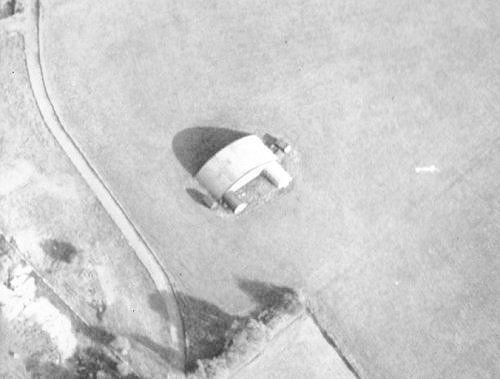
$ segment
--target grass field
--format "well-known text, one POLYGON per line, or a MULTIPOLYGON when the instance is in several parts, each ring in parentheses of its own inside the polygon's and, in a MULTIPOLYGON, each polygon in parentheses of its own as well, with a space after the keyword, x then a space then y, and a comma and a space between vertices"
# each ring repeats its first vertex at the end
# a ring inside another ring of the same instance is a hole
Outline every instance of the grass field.
MULTIPOLYGON (((324 332, 332 337, 362 377, 381 378, 420 377, 498 377, 500 289, 498 177, 500 158, 498 54, 500 5, 495 0, 435 1, 288 1, 279 4, 241 0, 223 4, 216 1, 109 1, 96 4, 81 0, 40 2, 40 62, 47 94, 61 123, 169 273, 192 347, 203 358, 220 345, 232 322, 249 316, 274 302, 277 287, 302 292, 324 332), (195 160, 203 153, 177 141, 189 129, 203 127, 227 128, 237 132, 277 135, 289 141, 294 150, 289 170, 295 178, 292 188, 234 218, 202 207, 188 192, 198 186, 180 156, 185 153, 195 160), (204 333, 193 332, 201 325, 204 333)), ((105 235, 98 219, 74 230, 87 230, 90 223, 98 236, 105 235)), ((152 299, 153 308, 167 310, 152 299)))

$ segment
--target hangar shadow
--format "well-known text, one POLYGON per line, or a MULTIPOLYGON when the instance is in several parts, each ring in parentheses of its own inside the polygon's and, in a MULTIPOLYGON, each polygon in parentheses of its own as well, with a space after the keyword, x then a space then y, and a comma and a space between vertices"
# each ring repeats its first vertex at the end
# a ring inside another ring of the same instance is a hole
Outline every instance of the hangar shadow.
POLYGON ((236 140, 250 134, 233 129, 207 126, 198 126, 185 129, 177 133, 172 140, 172 148, 176 157, 184 168, 191 176, 195 176, 201 167, 216 153, 221 149, 236 140))

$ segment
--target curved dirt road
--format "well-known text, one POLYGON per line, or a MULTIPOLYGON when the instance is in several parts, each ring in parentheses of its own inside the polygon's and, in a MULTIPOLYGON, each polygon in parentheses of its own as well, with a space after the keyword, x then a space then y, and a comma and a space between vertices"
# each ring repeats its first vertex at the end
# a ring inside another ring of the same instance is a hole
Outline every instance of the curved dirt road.
POLYGON ((40 59, 39 19, 40 5, 38 1, 33 1, 26 11, 27 20, 24 31, 25 51, 27 65, 31 87, 44 122, 47 127, 111 218, 118 227, 147 271, 155 285, 158 292, 161 296, 166 308, 164 315, 169 324, 169 348, 177 352, 175 367, 184 367, 185 342, 184 329, 173 289, 165 269, 158 260, 155 254, 143 239, 116 199, 103 181, 89 163, 75 142, 65 129, 59 118, 47 93, 43 69, 40 59))

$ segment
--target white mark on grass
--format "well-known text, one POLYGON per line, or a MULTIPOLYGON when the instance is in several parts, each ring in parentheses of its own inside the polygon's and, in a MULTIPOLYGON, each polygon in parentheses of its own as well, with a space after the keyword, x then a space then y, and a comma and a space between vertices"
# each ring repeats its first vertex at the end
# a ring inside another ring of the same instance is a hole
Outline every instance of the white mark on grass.
POLYGON ((18 160, 11 163, 6 163, 0 164, 0 197, 8 195, 17 191, 28 185, 41 191, 53 196, 64 199, 78 199, 78 194, 74 180, 68 175, 49 176, 40 174, 32 164, 25 160, 18 160))
POLYGON ((73 200, 77 200, 79 199, 77 190, 75 184, 74 180, 68 175, 62 175, 50 177, 46 177, 39 175, 37 184, 40 189, 48 194, 56 197, 60 199, 73 200))
POLYGON ((17 161, 10 165, 4 165, 0 166, 0 196, 4 196, 26 185, 35 172, 33 166, 26 161, 17 161))
POLYGON ((179 334, 177 329, 175 325, 174 324, 170 324, 170 331, 172 339, 172 341, 174 345, 178 345, 180 341, 179 342, 178 336, 179 334))
POLYGON ((28 265, 21 263, 15 263, 5 257, 0 264, 5 270, 4 275, 6 276, 0 283, 0 308, 2 316, 8 321, 18 320, 29 323, 31 322, 37 324, 41 329, 47 333, 58 348, 60 355, 63 360, 69 358, 75 351, 77 344, 77 339, 73 333, 70 319, 59 311, 46 297, 36 297, 37 288, 34 277, 32 275, 32 270, 28 265))
POLYGON ((95 268, 100 284, 105 296, 105 300, 107 305, 112 305, 119 296, 119 290, 118 288, 112 279, 114 277, 113 273, 112 273, 103 266, 97 265, 95 268))
POLYGON ((46 255, 40 245, 40 241, 44 238, 33 228, 21 230, 16 232, 16 242, 20 251, 24 251, 29 252, 30 260, 32 264, 42 263, 46 255))
POLYGON ((415 172, 418 173, 436 173, 440 171, 439 168, 434 165, 429 165, 431 166, 423 166, 415 167, 415 172))
POLYGON ((26 306, 23 313, 25 318, 34 320, 51 338, 58 348, 62 358, 64 360, 73 355, 77 345, 77 340, 72 331, 72 327, 70 319, 64 315, 45 297, 40 297, 26 306))

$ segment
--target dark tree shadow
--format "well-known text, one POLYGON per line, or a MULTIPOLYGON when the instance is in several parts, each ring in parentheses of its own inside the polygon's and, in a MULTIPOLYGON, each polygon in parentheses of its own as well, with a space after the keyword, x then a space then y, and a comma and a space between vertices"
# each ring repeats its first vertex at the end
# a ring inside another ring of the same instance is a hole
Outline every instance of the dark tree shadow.
POLYGON ((14 0, 10 0, 8 1, 2 1, 0 4, 0 19, 6 18, 15 14, 16 10, 16 1, 14 0))
POLYGON ((76 352, 62 364, 58 364, 42 361, 40 354, 35 354, 29 357, 25 362, 26 369, 30 374, 32 378, 47 379, 89 379, 98 378, 121 379, 140 379, 136 374, 128 374, 122 375, 118 369, 118 363, 112 358, 104 353, 101 349, 94 347, 88 347, 83 349, 78 348, 76 352))
POLYGON ((80 332, 89 338, 94 342, 98 344, 108 345, 116 339, 115 335, 104 328, 97 326, 91 326, 81 323, 78 327, 78 331, 80 332))
POLYGON ((55 261, 58 262, 71 263, 74 258, 78 253, 78 251, 71 243, 55 239, 45 239, 40 245, 43 251, 55 261))
MULTIPOLYGON (((198 360, 209 359, 219 356, 224 350, 229 339, 233 332, 252 318, 256 318, 263 312, 270 309, 287 309, 283 304, 289 304, 292 298, 295 302, 298 297, 295 291, 289 288, 276 286, 268 283, 244 279, 237 279, 239 287, 254 300, 256 307, 246 315, 231 315, 212 303, 181 293, 177 293, 177 301, 183 320, 185 332, 188 344, 185 369, 188 373, 196 370, 198 360)), ((165 316, 167 310, 164 294, 154 293, 149 296, 149 302, 152 309, 165 316)))
MULTIPOLYGON (((266 323, 267 319, 262 314, 271 315, 288 310, 287 306, 291 303, 297 303, 298 295, 293 289, 264 282, 241 278, 237 278, 237 284, 255 303, 255 308, 245 315, 233 315, 223 310, 216 305, 183 293, 177 293, 177 301, 183 320, 187 342, 186 356, 184 361, 182 354, 168 346, 164 346, 154 341, 147 336, 136 334, 124 335, 154 354, 170 366, 188 373, 196 372, 199 360, 211 359, 220 356, 232 342, 232 338, 236 332, 243 330, 249 321, 253 319, 266 323)), ((27 370, 37 377, 45 379, 52 378, 95 378, 99 372, 107 374, 111 378, 123 378, 118 371, 117 361, 103 350, 102 346, 108 346, 116 339, 114 334, 98 326, 88 326, 81 322, 76 327, 77 331, 86 335, 93 341, 93 346, 86 348, 79 348, 75 353, 65 364, 57 365, 51 363, 41 362, 41 357, 34 355, 26 363, 27 370)), ((167 296, 173 295, 157 292, 149 295, 149 304, 151 309, 160 314, 164 318, 168 319, 167 296)), ((125 377, 129 379, 138 379, 132 374, 125 377)))
POLYGON ((32 378, 49 379, 47 378, 56 379, 77 379, 79 376, 75 371, 71 370, 66 367, 50 362, 40 362, 37 356, 30 356, 25 362, 25 368, 30 374, 32 378))
POLYGON ((172 143, 173 150, 178 160, 190 175, 194 176, 204 164, 218 151, 232 142, 250 134, 240 131, 226 128, 222 128, 207 126, 202 127, 194 127, 185 129, 177 133, 174 137, 172 143))
POLYGON ((187 295, 182 295, 179 301, 182 315, 186 332, 186 336, 189 341, 189 348, 187 349, 186 364, 186 371, 191 372, 197 368, 197 360, 202 359, 208 359, 220 355, 224 350, 227 338, 227 334, 235 324, 245 319, 244 317, 229 314, 213 304, 187 295))
MULTIPOLYGON (((190 373, 196 369, 198 359, 207 359, 219 355, 223 350, 225 346, 226 336, 226 332, 231 329, 234 322, 244 319, 243 317, 233 316, 225 312, 215 305, 182 293, 177 293, 177 301, 182 317, 186 336, 188 343, 185 360, 185 370, 190 373)), ((164 315, 166 311, 165 294, 154 293, 149 296, 149 302, 152 309, 164 315)))
MULTIPOLYGON (((132 334, 127 336, 131 338, 137 343, 141 345, 171 366, 181 371, 185 369, 184 365, 183 352, 180 353, 176 350, 158 343, 153 340, 148 336, 137 334, 132 334)), ((169 320, 169 310, 167 306, 167 297, 172 295, 163 291, 161 292, 156 292, 148 296, 149 305, 151 309, 160 315, 164 320, 169 320)))
POLYGON ((170 365, 180 370, 184 368, 178 365, 182 365, 180 357, 178 352, 173 349, 164 346, 154 341, 149 337, 143 335, 137 334, 133 334, 129 336, 135 341, 152 352, 153 352, 160 358, 166 362, 170 365))
MULTIPOLYGON (((167 346, 163 346, 147 336, 136 334, 126 334, 125 336, 131 339, 153 353, 170 366, 175 368, 181 371, 185 369, 182 357, 177 351, 167 346)), ((88 326, 82 323, 82 324, 78 326, 77 330, 92 340, 96 346, 108 346, 116 339, 116 335, 101 327, 97 326, 88 326)), ((151 304, 151 308, 165 317, 168 315, 165 304, 163 300, 157 301, 155 300, 154 304, 151 304)), ((84 355, 95 354, 100 350, 95 348, 95 352, 87 351, 84 355)), ((96 359, 95 362, 102 362, 102 359, 96 359)), ((90 364, 93 360, 87 360, 90 364)), ((86 360, 82 360, 83 364, 86 360)))
POLYGON ((241 278, 237 278, 237 282, 240 289, 248 295, 256 304, 256 308, 253 313, 256 315, 268 309, 277 307, 281 308, 285 308, 296 300, 298 296, 295 290, 288 287, 279 286, 269 283, 241 278))
POLYGON ((13 246, 12 248, 13 243, 10 243, 8 242, 3 234, 0 234, 0 257, 3 257, 1 256, 12 254, 13 246))

